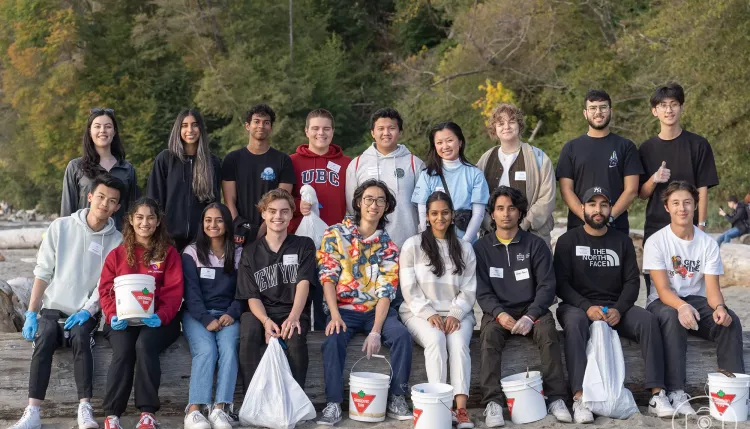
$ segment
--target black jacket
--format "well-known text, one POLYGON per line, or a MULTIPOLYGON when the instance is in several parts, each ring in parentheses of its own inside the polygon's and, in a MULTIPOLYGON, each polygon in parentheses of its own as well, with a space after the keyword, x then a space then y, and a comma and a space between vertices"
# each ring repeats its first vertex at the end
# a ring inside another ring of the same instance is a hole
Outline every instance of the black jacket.
POLYGON ((729 221, 731 225, 739 230, 741 234, 746 234, 748 231, 748 214, 746 206, 743 202, 738 202, 733 214, 731 215, 728 214, 724 217, 729 221))
POLYGON ((188 156, 184 162, 180 161, 178 157, 174 156, 167 150, 163 150, 156 158, 147 185, 147 195, 157 201, 165 212, 168 233, 171 239, 190 242, 196 237, 198 230, 201 226, 201 215, 204 208, 211 202, 221 201, 220 187, 221 173, 220 175, 221 162, 219 158, 212 154, 211 159, 213 166, 213 176, 214 200, 200 202, 192 190, 192 186, 194 157, 188 156))
POLYGON ((506 246, 499 242, 495 233, 488 234, 474 244, 477 263, 477 300, 484 313, 491 314, 495 319, 503 311, 516 319, 528 314, 535 320, 549 312, 549 308, 554 302, 556 290, 556 282, 551 253, 544 240, 528 232, 519 229, 511 243, 506 246))

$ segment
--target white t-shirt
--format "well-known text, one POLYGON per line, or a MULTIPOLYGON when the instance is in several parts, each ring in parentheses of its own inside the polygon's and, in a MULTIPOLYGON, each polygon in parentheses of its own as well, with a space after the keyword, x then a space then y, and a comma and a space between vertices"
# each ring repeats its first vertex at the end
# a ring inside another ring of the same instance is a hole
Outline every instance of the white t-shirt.
POLYGON ((520 151, 520 147, 519 150, 509 154, 504 153, 501 148, 498 151, 498 157, 503 167, 503 172, 500 181, 499 186, 510 186, 509 178, 509 174, 511 167, 517 158, 520 151))
MULTIPOLYGON (((676 236, 669 224, 655 233, 646 241, 643 259, 643 270, 666 270, 668 275, 671 289, 680 297, 693 295, 706 297, 704 275, 723 275, 724 271, 717 242, 698 228, 694 226, 694 238, 689 241, 683 240, 676 236)), ((647 305, 659 298, 656 290, 653 286, 647 300, 647 305)))

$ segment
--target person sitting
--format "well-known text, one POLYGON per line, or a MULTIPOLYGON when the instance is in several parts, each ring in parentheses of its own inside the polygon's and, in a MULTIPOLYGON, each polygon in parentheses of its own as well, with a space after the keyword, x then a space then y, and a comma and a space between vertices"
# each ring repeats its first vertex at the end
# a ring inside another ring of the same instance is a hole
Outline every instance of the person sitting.
POLYGON ((458 429, 474 428, 466 409, 471 377, 471 359, 469 346, 475 324, 473 309, 476 298, 476 260, 472 246, 468 242, 458 239, 453 222, 453 207, 451 199, 446 193, 437 191, 427 199, 427 230, 408 239, 401 250, 399 275, 404 301, 400 307, 400 316, 416 343, 423 347, 428 381, 432 383, 446 383, 448 359, 450 359, 451 380, 456 406, 455 418, 458 429))
POLYGON ((718 243, 692 223, 699 192, 694 186, 684 181, 674 181, 667 186, 662 196, 664 206, 670 216, 670 223, 650 237, 644 249, 643 270, 648 270, 655 288, 648 296, 646 308, 656 316, 660 324, 665 354, 665 381, 669 399, 679 415, 694 415, 695 411, 688 401, 689 397, 684 391, 686 376, 687 334, 692 334, 717 343, 717 359, 719 368, 736 373, 744 373, 742 326, 737 315, 726 306, 720 287, 719 278, 724 273, 718 243))
POLYGON ((368 359, 380 350, 381 338, 390 349, 391 363, 393 367, 387 404, 387 415, 398 420, 409 420, 413 417, 405 399, 411 369, 412 339, 406 327, 399 321, 396 311, 390 308, 390 302, 395 297, 398 284, 398 249, 384 229, 387 222, 387 215, 393 213, 396 203, 395 198, 384 182, 372 179, 363 182, 354 192, 352 205, 355 209, 355 216, 347 216, 342 223, 331 226, 326 230, 317 257, 320 282, 324 288, 324 296, 330 312, 322 349, 327 404, 317 424, 333 425, 341 420, 341 403, 343 399, 343 379, 347 345, 352 336, 358 332, 368 333, 362 349, 368 359))
POLYGON ((100 299, 105 322, 103 332, 112 349, 112 360, 108 371, 103 405, 106 417, 104 429, 121 429, 119 417, 125 412, 135 377, 135 406, 142 412, 136 429, 156 429, 158 424, 154 415, 160 407, 158 393, 161 375, 159 354, 176 341, 180 334, 180 321, 179 312, 183 297, 183 276, 180 256, 169 240, 163 214, 155 200, 144 196, 136 201, 126 217, 122 244, 114 249, 106 258, 99 285, 100 299), (143 325, 130 325, 128 320, 120 320, 117 313, 114 285, 114 278, 130 274, 143 274, 155 277, 155 290, 152 296, 153 314, 140 320, 143 325))
POLYGON ((719 214, 724 217, 730 223, 731 227, 717 238, 717 241, 720 246, 725 243, 729 243, 734 238, 736 238, 748 232, 750 220, 748 218, 748 213, 746 204, 744 202, 740 202, 736 196, 733 195, 728 198, 728 206, 732 211, 732 215, 727 214, 720 206, 719 210, 719 214))
POLYGON ((567 231, 557 241, 554 258, 554 264, 557 282, 557 294, 564 301, 558 306, 557 317, 564 331, 566 359, 569 381, 574 399, 573 409, 575 423, 590 423, 594 421, 593 415, 582 400, 584 375, 587 363, 586 349, 589 337, 589 327, 593 321, 604 321, 621 335, 640 344, 642 357, 645 363, 645 388, 650 390, 653 396, 649 402, 648 413, 660 417, 672 417, 675 412, 666 396, 664 381, 664 353, 661 335, 656 317, 645 309, 634 305, 639 293, 640 277, 634 246, 629 236, 618 230, 607 226, 611 208, 611 200, 606 189, 594 186, 583 195, 584 225, 567 231))

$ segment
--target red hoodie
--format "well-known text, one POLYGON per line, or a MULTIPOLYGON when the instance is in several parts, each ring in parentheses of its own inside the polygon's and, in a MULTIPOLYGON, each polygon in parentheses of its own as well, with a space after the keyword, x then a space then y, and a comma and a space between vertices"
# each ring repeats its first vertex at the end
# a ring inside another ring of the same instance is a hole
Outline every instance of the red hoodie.
POLYGON ((178 313, 183 299, 183 278, 181 257, 174 247, 169 245, 165 260, 160 262, 153 262, 147 268, 141 261, 145 249, 141 246, 135 246, 135 256, 137 263, 137 267, 132 267, 127 264, 127 253, 123 243, 109 253, 106 258, 102 270, 99 286, 100 302, 106 323, 110 324, 113 317, 117 315, 116 309, 114 287, 114 279, 120 275, 133 274, 147 274, 155 277, 155 299, 154 306, 155 312, 161 320, 163 325, 169 324, 178 313))
POLYGON ((318 200, 321 205, 320 211, 321 219, 330 226, 341 222, 346 214, 345 189, 346 171, 351 159, 345 155, 339 146, 331 144, 327 153, 321 156, 309 150, 309 144, 304 144, 299 146, 291 158, 297 180, 297 184, 293 187, 293 194, 297 208, 287 230, 293 234, 297 229, 302 219, 302 215, 299 211, 300 197, 300 187, 306 184, 310 185, 315 189, 318 200))

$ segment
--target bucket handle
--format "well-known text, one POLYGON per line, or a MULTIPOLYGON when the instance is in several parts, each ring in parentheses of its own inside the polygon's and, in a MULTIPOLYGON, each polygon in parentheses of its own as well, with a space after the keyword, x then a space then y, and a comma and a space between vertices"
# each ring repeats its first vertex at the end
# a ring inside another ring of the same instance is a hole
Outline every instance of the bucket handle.
MULTIPOLYGON (((448 409, 452 416, 456 416, 456 412, 453 410, 440 399, 434 398, 436 399, 431 400, 427 400, 421 399, 421 401, 431 403, 437 404, 438 403, 442 404, 446 409, 448 409)), ((415 390, 420 393, 424 393, 425 392, 420 392, 419 390, 415 390)), ((412 391, 415 391, 414 387, 413 389, 412 387, 412 391)), ((451 404, 452 406, 452 402, 451 400, 451 404)))
MULTIPOLYGON (((385 360, 389 367, 389 386, 392 379, 393 372, 391 364, 385 356, 380 354, 372 354, 371 357, 375 358, 379 358, 385 360)), ((350 375, 353 371, 354 373, 354 368, 362 359, 366 358, 366 356, 362 356, 361 358, 356 361, 350 370, 350 375)))

